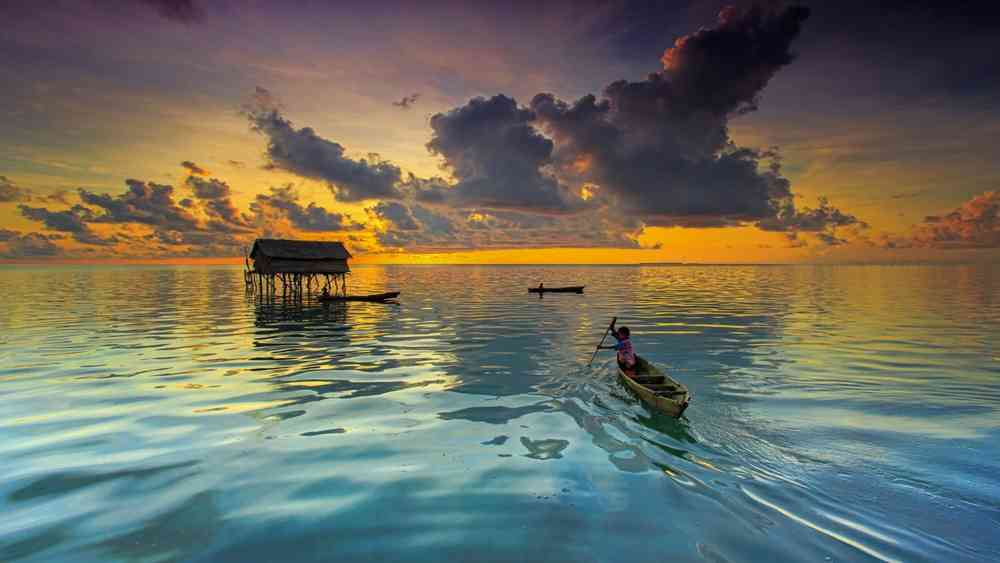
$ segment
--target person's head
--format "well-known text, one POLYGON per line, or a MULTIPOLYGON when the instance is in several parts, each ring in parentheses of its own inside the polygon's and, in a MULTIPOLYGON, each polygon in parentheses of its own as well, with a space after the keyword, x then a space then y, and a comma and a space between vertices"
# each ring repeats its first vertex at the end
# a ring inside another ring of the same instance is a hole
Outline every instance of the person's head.
POLYGON ((621 337, 625 338, 629 338, 630 336, 630 331, 628 327, 623 326, 618 328, 618 332, 621 337))

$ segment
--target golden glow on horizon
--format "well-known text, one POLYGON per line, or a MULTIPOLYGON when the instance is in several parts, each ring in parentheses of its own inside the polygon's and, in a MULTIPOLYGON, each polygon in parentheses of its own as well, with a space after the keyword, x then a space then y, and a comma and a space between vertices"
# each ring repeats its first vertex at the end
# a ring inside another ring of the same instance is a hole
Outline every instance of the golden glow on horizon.
MULTIPOLYGON (((116 196, 124 191, 126 177, 174 185, 176 200, 189 196, 181 161, 191 160, 231 186, 234 206, 245 212, 255 197, 273 186, 294 185, 304 206, 311 202, 369 225, 367 231, 356 233, 367 248, 377 250, 372 229, 386 229, 386 223, 368 215, 364 209, 375 203, 351 204, 338 203, 323 183, 260 167, 262 138, 249 130, 244 119, 213 105, 179 119, 168 120, 154 138, 143 139, 138 145, 115 141, 63 155, 45 148, 23 154, 25 162, 48 163, 64 176, 39 175, 36 168, 4 171, 6 176, 40 196, 79 187, 116 196)), ((760 126, 737 120, 732 134, 738 144, 752 146, 782 145, 785 173, 792 181, 799 206, 815 206, 818 195, 830 195, 833 203, 873 225, 872 232, 905 232, 926 215, 946 213, 962 202, 941 194, 887 200, 891 193, 921 193, 928 181, 941 182, 967 168, 965 160, 933 162, 917 171, 901 162, 857 159, 858 154, 880 138, 869 130, 846 127, 845 133, 817 138, 794 123, 760 126)), ((376 253, 358 256, 356 263, 388 264, 587 263, 688 262, 739 263, 819 261, 841 259, 850 261, 941 260, 945 261, 975 259, 972 251, 917 249, 887 251, 856 245, 846 248, 791 248, 785 236, 748 227, 720 229, 650 228, 639 237, 644 250, 604 248, 512 249, 417 253, 376 253)), ((307 104, 295 115, 297 124, 316 124, 319 134, 344 141, 346 147, 384 149, 386 157, 422 177, 441 173, 438 162, 423 149, 428 134, 424 117, 390 108, 373 112, 364 128, 330 120, 330 116, 307 104), (393 130, 392 143, 387 145, 382 133, 393 130), (399 147, 418 147, 403 154, 399 147)), ((240 264, 241 257, 181 258, 142 258, 123 255, 142 251, 121 246, 96 250, 120 252, 122 257, 80 258, 30 258, 21 262, 176 264, 240 264)), ((44 232, 40 224, 23 218, 16 208, 19 203, 59 210, 68 206, 31 201, 0 204, 0 228, 24 232, 44 232)), ((166 104, 149 110, 165 118, 183 113, 179 108, 166 104)), ((346 239, 346 233, 306 234, 303 239, 346 239)), ((578 189, 582 199, 593 199, 599 188, 585 184, 578 189)), ((72 251, 84 248, 69 237, 54 242, 72 251)), ((110 225, 90 224, 95 232, 108 236, 116 229, 110 225)), ((572 164, 576 170, 586 170, 592 163, 583 157, 572 164)), ((143 225, 126 226, 134 235, 150 232, 143 225)), ((471 221, 487 221, 488 215, 479 211, 468 216, 471 221)), ((0 259, 0 263, 14 263, 18 260, 0 259)))

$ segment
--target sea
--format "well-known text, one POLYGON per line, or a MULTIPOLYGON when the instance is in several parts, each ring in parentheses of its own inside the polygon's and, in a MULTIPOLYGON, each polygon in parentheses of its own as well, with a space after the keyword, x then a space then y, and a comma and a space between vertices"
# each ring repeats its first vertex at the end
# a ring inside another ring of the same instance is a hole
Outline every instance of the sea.
POLYGON ((356 266, 348 279, 351 293, 402 291, 398 304, 335 303, 250 295, 238 266, 0 266, 0 561, 147 562, 174 561, 545 561, 1000 561, 1000 264, 967 265, 615 266, 356 266), (588 364, 612 317, 630 328, 636 352, 690 387, 694 399, 680 420, 648 410, 620 384, 611 352, 601 352, 588 364), (529 295, 540 281, 547 286, 586 285, 584 294, 529 295))

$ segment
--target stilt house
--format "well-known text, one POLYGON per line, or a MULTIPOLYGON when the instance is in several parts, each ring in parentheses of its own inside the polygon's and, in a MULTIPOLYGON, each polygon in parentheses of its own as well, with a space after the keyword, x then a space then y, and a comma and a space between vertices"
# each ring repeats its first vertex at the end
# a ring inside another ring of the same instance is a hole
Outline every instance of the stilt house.
POLYGON ((281 239, 256 239, 248 258, 248 284, 259 284, 260 289, 275 291, 275 280, 282 282, 282 292, 301 293, 303 289, 310 292, 313 287, 322 287, 327 291, 346 295, 346 274, 350 271, 348 260, 352 256, 341 242, 312 241, 281 239), (250 268, 249 261, 253 263, 250 268))

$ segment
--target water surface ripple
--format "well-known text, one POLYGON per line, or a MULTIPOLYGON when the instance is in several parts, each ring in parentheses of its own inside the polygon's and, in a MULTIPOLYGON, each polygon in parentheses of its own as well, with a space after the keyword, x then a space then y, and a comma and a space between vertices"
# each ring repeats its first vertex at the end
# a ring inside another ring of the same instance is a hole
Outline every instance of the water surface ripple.
POLYGON ((357 268, 350 280, 354 291, 402 290, 400 305, 291 303, 246 298, 238 267, 1 267, 0 276, 0 561, 259 561, 398 560, 524 561, 805 560, 987 561, 1000 558, 1000 266, 654 266, 632 267, 374 266, 357 268), (612 314, 631 327, 638 352, 686 382, 696 398, 682 421, 651 414, 619 385, 607 353, 590 369, 585 364, 612 314), (524 290, 542 279, 547 285, 586 284, 586 294, 531 297, 524 290))

